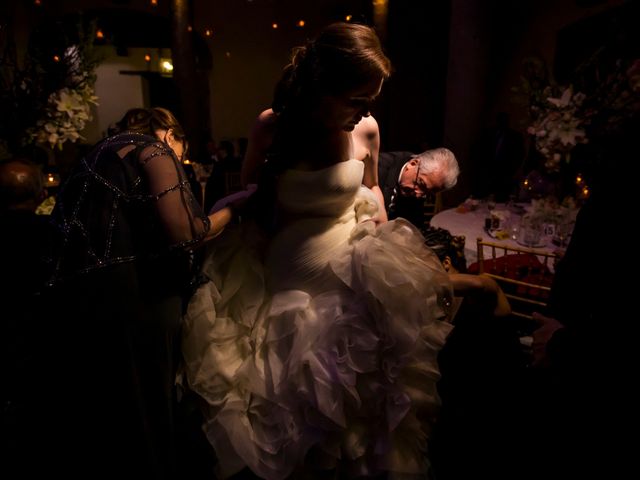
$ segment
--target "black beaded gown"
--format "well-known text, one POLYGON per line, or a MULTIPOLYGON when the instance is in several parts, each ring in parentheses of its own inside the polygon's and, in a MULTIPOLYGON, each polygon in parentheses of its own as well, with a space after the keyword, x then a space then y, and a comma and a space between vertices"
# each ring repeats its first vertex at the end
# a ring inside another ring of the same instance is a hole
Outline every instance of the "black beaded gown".
POLYGON ((50 287, 43 296, 43 375, 36 376, 41 385, 40 448, 49 462, 45 470, 63 472, 66 476, 90 478, 103 477, 176 478, 176 395, 175 382, 182 307, 190 282, 190 247, 203 239, 210 225, 190 190, 187 177, 173 152, 155 138, 139 134, 125 133, 106 139, 97 145, 65 183, 52 216, 57 235, 50 287))

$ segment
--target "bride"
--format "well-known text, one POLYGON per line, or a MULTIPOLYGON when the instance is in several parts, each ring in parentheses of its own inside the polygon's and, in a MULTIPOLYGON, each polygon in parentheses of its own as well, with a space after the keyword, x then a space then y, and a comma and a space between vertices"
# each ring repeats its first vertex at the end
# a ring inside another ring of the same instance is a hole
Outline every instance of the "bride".
POLYGON ((270 480, 328 472, 339 477, 373 476, 388 473, 404 478, 428 478, 427 442, 430 424, 438 404, 436 385, 439 375, 436 356, 452 326, 448 323, 451 289, 445 272, 416 229, 402 218, 388 223, 377 178, 379 127, 369 111, 391 69, 373 29, 362 25, 339 23, 326 27, 316 40, 296 49, 275 91, 273 108, 260 113, 252 132, 242 174, 245 184, 259 181, 259 205, 270 205, 266 230, 246 222, 234 230, 227 230, 209 249, 203 271, 210 280, 200 287, 190 303, 186 317, 183 347, 187 385, 204 399, 206 421, 203 428, 218 457, 219 475, 226 477, 248 467, 254 474, 270 480))

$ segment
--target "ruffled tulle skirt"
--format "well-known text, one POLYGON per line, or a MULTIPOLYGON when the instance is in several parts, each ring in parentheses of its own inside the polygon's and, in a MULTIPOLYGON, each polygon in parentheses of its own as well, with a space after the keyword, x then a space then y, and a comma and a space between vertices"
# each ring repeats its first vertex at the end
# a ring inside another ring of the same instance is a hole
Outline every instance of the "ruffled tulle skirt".
POLYGON ((204 398, 206 422, 204 429, 218 456, 220 476, 229 476, 247 466, 260 477, 273 480, 331 470, 349 478, 390 472, 404 478, 427 478, 429 468, 427 445, 430 427, 439 402, 435 385, 439 377, 436 358, 451 328, 448 318, 451 292, 447 276, 435 255, 425 247, 420 232, 402 219, 376 227, 372 221, 355 224, 341 249, 334 250, 326 270, 334 279, 316 287, 312 293, 307 289, 268 290, 259 234, 247 224, 226 232, 210 249, 204 271, 210 279, 199 288, 189 306, 184 327, 185 378, 188 386, 204 398))

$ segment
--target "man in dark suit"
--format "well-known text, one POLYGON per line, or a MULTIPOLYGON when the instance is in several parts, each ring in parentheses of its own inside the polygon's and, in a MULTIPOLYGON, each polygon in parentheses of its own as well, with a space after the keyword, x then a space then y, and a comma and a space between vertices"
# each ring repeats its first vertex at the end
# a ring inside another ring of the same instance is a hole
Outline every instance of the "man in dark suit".
POLYGON ((445 148, 431 149, 416 155, 410 152, 380 152, 378 162, 378 179, 383 195, 389 219, 401 217, 406 219, 419 228, 423 227, 424 209, 424 199, 430 193, 435 193, 450 189, 456 184, 459 168, 457 161, 453 153, 445 148))

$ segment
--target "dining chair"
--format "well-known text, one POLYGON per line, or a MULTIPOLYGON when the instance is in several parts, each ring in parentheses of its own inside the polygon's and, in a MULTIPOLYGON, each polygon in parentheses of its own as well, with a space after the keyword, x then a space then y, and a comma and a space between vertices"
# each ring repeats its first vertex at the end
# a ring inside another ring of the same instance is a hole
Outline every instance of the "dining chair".
POLYGON ((440 192, 436 193, 429 192, 424 200, 423 211, 423 216, 425 228, 429 226, 431 218, 442 210, 442 196, 440 192))
POLYGON ((486 275, 494 279, 500 286, 509 300, 514 316, 530 320, 533 311, 543 312, 547 305, 554 274, 555 253, 523 247, 508 246, 477 238, 477 257, 478 273, 486 275))

